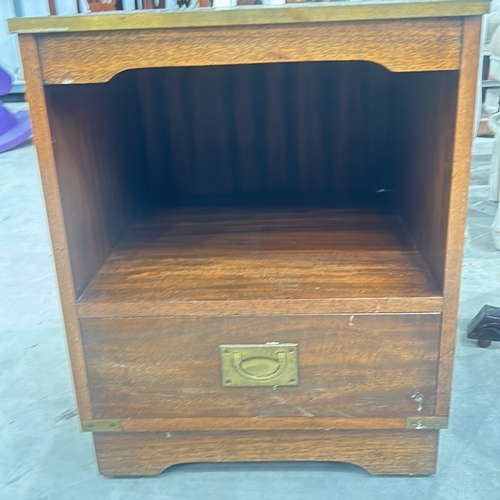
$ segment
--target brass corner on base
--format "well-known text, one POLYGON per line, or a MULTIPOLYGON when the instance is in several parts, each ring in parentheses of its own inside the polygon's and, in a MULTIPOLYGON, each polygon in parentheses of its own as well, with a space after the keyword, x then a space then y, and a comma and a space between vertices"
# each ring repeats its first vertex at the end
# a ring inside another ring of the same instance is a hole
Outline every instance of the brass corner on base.
POLYGON ((83 432, 122 432, 122 425, 121 420, 117 419, 94 419, 92 420, 81 420, 81 427, 83 432))
POLYGON ((444 429, 448 428, 448 417, 438 416, 423 416, 419 417, 407 417, 406 422, 406 429, 423 430, 437 430, 444 429))

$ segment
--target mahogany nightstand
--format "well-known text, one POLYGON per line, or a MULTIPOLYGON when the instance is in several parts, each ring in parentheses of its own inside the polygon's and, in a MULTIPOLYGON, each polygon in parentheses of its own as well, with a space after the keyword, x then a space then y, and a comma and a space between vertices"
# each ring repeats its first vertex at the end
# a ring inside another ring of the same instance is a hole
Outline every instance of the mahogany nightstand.
POLYGON ((212 461, 326 460, 352 462, 376 474, 428 474, 435 473, 438 431, 446 427, 449 408, 481 22, 487 1, 359 2, 166 12, 122 13, 10 20, 10 30, 19 33, 27 88, 48 214, 82 429, 93 432, 100 471, 106 475, 156 475, 173 463, 212 461))

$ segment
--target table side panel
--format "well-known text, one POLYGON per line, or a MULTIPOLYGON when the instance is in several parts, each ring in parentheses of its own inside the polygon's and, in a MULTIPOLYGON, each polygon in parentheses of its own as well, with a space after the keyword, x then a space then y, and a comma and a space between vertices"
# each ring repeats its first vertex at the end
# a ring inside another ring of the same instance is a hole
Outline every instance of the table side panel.
POLYGON ((447 231, 457 100, 458 72, 443 72, 421 73, 413 74, 405 73, 394 75, 392 82, 392 95, 391 104, 392 112, 390 133, 393 158, 393 177, 402 217, 419 251, 442 290, 444 282, 447 231))
POLYGON ((26 35, 20 38, 20 46, 22 54, 27 96, 29 100, 34 140, 36 147, 43 190, 58 282, 67 340, 70 357, 79 415, 82 419, 91 418, 91 412, 86 369, 76 308, 75 303, 76 299, 74 289, 61 201, 50 128, 38 55, 36 38, 30 35, 26 35))
POLYGON ((465 19, 463 46, 461 57, 455 132, 450 196, 445 269, 443 324, 440 347, 440 357, 438 385, 437 415, 448 415, 449 409, 453 371, 454 353, 457 331, 458 306, 462 263, 462 254, 467 206, 472 144, 474 133, 475 98, 476 92, 482 21, 479 17, 465 19))
POLYGON ((139 103, 129 97, 136 94, 136 80, 133 74, 125 74, 117 86, 116 80, 107 85, 82 85, 77 88, 65 86, 46 86, 45 93, 47 108, 51 129, 52 143, 59 184, 59 194, 62 205, 76 297, 80 295, 108 256, 138 210, 138 201, 142 195, 144 180, 139 175, 144 156, 143 139, 136 126, 140 116, 139 103))

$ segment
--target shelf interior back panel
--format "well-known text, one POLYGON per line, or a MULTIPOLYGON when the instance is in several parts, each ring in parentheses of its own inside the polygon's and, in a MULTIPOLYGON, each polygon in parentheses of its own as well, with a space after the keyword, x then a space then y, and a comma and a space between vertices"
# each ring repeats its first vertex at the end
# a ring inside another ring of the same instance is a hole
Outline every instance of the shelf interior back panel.
POLYGON ((105 316, 116 307, 131 304, 137 309, 148 304, 198 303, 205 302, 314 301, 351 299, 360 300, 411 298, 434 299, 435 312, 439 312, 441 305, 441 292, 417 251, 412 247, 398 216, 355 210, 312 209, 244 209, 226 208, 212 209, 205 207, 166 210, 136 218, 82 295, 79 305, 81 316, 105 316))

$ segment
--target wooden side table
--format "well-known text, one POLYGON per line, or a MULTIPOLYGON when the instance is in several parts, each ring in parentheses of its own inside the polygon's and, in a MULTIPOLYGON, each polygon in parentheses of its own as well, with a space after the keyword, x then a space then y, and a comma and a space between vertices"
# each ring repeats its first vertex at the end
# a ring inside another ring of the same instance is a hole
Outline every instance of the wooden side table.
POLYGON ((156 12, 11 20, 10 29, 19 34, 82 428, 93 432, 100 471, 106 475, 156 475, 173 463, 200 461, 327 460, 355 463, 375 474, 430 474, 435 471, 438 431, 446 427, 449 407, 481 21, 487 1, 443 1, 425 2, 362 2, 179 12, 156 12))

